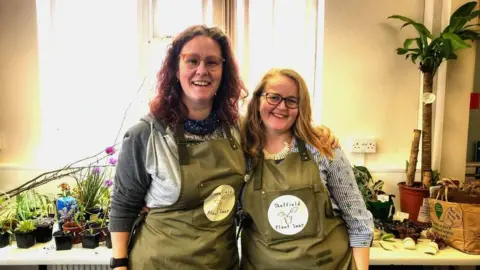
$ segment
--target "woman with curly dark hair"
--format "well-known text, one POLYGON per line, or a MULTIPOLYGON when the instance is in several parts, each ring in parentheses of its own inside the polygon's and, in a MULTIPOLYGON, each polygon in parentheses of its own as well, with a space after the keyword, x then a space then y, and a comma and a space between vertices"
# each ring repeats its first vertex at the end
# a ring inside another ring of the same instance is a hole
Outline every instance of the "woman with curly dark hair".
POLYGON ((111 198, 110 229, 112 237, 113 251, 111 266, 116 269, 154 269, 237 269, 239 263, 234 224, 235 206, 244 178, 246 167, 237 122, 239 117, 238 103, 246 94, 228 38, 218 27, 192 26, 175 37, 167 52, 166 57, 158 74, 158 83, 156 96, 150 104, 150 113, 126 132, 116 171, 113 194, 111 198), (148 214, 137 215, 144 205, 149 208, 148 214))

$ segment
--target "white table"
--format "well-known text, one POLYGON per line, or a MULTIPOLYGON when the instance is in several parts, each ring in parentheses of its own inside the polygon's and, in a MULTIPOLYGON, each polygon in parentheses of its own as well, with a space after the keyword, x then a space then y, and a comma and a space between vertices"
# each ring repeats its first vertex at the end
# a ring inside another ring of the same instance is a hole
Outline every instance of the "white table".
POLYGON ((73 245, 72 250, 67 250, 57 251, 55 248, 55 242, 52 238, 52 241, 45 243, 39 243, 27 249, 18 249, 15 242, 8 246, 0 249, 0 265, 108 265, 112 254, 111 250, 104 246, 104 242, 99 244, 101 245, 94 249, 81 248, 81 243, 73 245))
POLYGON ((457 250, 449 246, 444 249, 439 251, 436 255, 429 255, 424 253, 425 248, 430 241, 427 239, 419 239, 415 250, 411 250, 403 249, 403 242, 399 239, 395 239, 395 243, 392 243, 398 248, 391 251, 384 250, 380 245, 378 241, 374 241, 373 246, 370 252, 370 265, 443 265, 462 266, 466 265, 475 266, 480 266, 480 255, 470 255, 457 250))
MULTIPOLYGON (((102 243, 96 249, 83 249, 80 244, 74 245, 71 250, 59 251, 55 251, 55 243, 52 238, 52 242, 37 244, 28 249, 18 249, 14 241, 12 245, 0 249, 0 265, 104 265, 108 265, 111 255, 111 251, 102 243)), ((428 255, 423 252, 429 240, 423 239, 419 239, 417 246, 417 250, 405 250, 401 240, 395 239, 395 245, 399 248, 394 251, 387 251, 380 247, 378 242, 374 241, 373 247, 371 248, 370 265, 453 265, 457 266, 462 265, 480 265, 480 255, 470 255, 459 251, 451 247, 446 248, 435 255, 428 255)))

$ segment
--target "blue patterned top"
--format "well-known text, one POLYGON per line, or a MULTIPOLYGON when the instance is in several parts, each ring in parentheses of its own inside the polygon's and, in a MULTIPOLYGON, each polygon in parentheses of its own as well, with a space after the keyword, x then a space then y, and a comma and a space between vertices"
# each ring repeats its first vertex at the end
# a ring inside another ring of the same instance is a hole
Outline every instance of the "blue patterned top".
MULTIPOLYGON (((345 222, 348 230, 350 247, 369 247, 373 237, 374 226, 372 214, 367 209, 362 196, 358 188, 351 165, 344 152, 339 148, 334 149, 334 159, 330 160, 326 157, 320 154, 316 148, 306 143, 306 147, 313 157, 319 168, 320 174, 323 182, 329 192, 335 214, 341 216, 345 222)), ((295 139, 292 152, 298 152, 297 142, 295 139)), ((247 166, 250 167, 250 159, 247 166)))

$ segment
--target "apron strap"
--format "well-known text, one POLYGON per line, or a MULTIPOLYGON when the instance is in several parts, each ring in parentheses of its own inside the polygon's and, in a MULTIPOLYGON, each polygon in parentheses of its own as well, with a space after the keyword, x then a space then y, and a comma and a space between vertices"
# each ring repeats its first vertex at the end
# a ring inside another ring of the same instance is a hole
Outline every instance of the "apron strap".
POLYGON ((180 165, 188 165, 189 163, 189 155, 187 147, 186 140, 184 134, 184 126, 183 121, 180 121, 180 123, 177 123, 176 128, 175 137, 177 145, 179 161, 180 165))
POLYGON ((260 190, 262 187, 263 165, 264 167, 264 157, 262 153, 260 157, 259 155, 259 161, 257 165, 257 167, 254 171, 253 179, 254 183, 254 190, 260 190))
POLYGON ((233 137, 231 133, 230 128, 227 123, 228 122, 222 121, 221 122, 222 126, 224 130, 228 140, 231 146, 231 148, 235 150, 239 148, 239 146, 237 142, 234 137, 233 137))
POLYGON ((148 213, 146 212, 141 212, 134 222, 131 229, 130 234, 128 241, 127 247, 128 257, 133 247, 137 231, 144 221, 148 213))
POLYGON ((310 160, 307 149, 306 150, 305 142, 301 139, 297 137, 296 139, 297 141, 297 145, 301 159, 302 161, 306 161, 310 160))

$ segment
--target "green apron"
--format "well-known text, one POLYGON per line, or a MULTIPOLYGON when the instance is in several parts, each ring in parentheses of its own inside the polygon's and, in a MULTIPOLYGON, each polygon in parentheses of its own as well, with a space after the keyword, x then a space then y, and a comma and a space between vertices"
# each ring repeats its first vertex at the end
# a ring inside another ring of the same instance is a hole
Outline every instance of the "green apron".
POLYGON ((246 224, 241 234, 242 243, 241 264, 241 269, 355 269, 352 253, 349 243, 348 233, 343 219, 334 215, 329 193, 321 179, 318 166, 307 151, 303 140, 297 139, 299 153, 289 153, 286 158, 278 164, 273 160, 263 160, 259 162, 245 188, 243 200, 243 211, 249 216, 250 222, 246 224))
POLYGON ((129 255, 130 266, 128 270, 172 269, 176 270, 181 269, 238 269, 239 265, 238 251, 235 236, 234 218, 236 213, 236 199, 244 182, 245 160, 241 147, 231 134, 230 129, 226 123, 221 123, 228 138, 211 140, 187 147, 184 135, 183 125, 179 124, 176 134, 181 172, 181 188, 180 195, 176 203, 168 207, 151 209, 145 219, 144 223, 137 229, 132 240, 133 247, 129 255))

